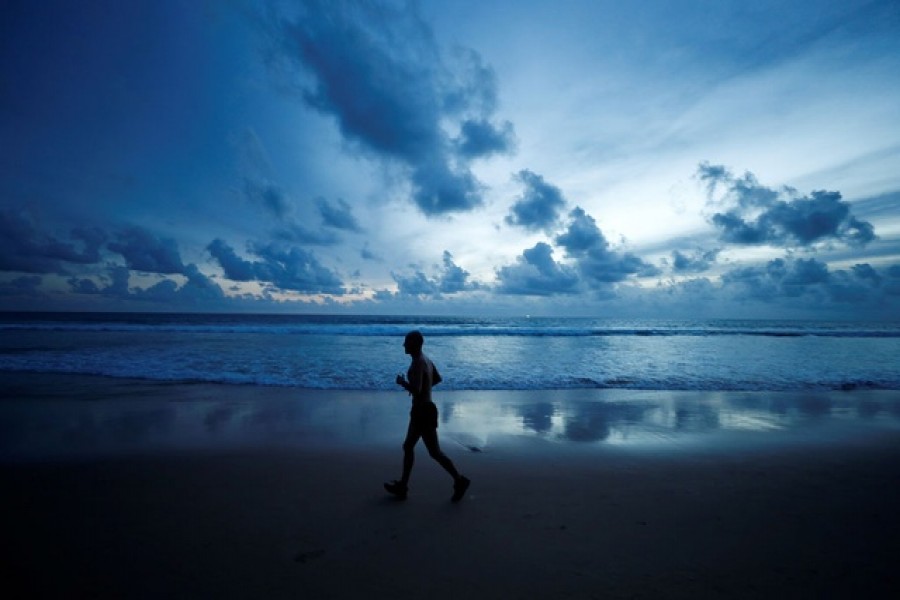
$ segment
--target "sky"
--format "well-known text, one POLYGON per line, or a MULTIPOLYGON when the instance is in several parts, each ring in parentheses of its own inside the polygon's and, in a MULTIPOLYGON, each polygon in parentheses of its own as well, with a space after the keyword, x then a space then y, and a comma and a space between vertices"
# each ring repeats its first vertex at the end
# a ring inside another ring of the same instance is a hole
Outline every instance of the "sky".
POLYGON ((596 317, 890 319, 900 316, 900 5, 895 1, 700 1, 506 0, 336 1, 8 0, 0 24, 0 310, 195 311, 467 315, 579 315, 596 317))

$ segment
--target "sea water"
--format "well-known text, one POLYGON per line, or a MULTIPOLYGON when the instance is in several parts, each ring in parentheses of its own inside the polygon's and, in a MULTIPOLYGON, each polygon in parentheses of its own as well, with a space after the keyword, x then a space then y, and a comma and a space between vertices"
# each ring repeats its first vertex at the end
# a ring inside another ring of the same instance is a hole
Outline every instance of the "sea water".
POLYGON ((900 323, 862 322, 711 320, 680 321, 573 318, 516 318, 114 313, 0 313, 0 372, 73 373, 176 382, 209 382, 345 390, 394 390, 394 377, 409 365, 402 347, 403 336, 413 328, 422 331, 426 341, 424 349, 441 370, 444 390, 539 390, 588 389, 770 391, 873 389, 900 390, 900 323))

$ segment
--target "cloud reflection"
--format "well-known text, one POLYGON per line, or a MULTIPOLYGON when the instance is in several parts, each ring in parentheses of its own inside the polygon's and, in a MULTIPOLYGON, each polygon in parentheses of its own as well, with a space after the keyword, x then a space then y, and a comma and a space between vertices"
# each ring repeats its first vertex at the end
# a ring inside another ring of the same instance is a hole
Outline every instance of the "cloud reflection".
MULTIPOLYGON (((145 386, 160 397, 127 401, 116 399, 87 402, 32 399, 10 400, 0 405, 0 461, 124 454, 204 448, 209 449, 261 446, 287 446, 394 447, 404 436, 409 406, 392 395, 338 392, 308 394, 285 388, 258 390, 228 387, 228 400, 214 400, 220 393, 171 399, 176 388, 145 386)), ((824 434, 826 427, 858 427, 861 433, 873 427, 896 429, 900 424, 900 393, 891 391, 775 393, 661 392, 610 390, 565 390, 543 393, 539 402, 535 392, 489 391, 444 392, 438 400, 441 415, 440 432, 443 439, 482 449, 528 437, 560 443, 633 445, 710 439, 713 432, 725 435, 740 431, 766 436, 801 430, 811 437, 824 434)))

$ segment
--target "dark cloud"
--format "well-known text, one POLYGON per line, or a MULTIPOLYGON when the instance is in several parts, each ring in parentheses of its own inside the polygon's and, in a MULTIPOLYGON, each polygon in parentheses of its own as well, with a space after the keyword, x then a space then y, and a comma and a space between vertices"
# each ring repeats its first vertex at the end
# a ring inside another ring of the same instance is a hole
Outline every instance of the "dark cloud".
POLYGON ((72 277, 66 282, 68 282, 73 293, 90 295, 95 294, 99 294, 101 290, 94 280, 89 279, 72 277))
POLYGON ((579 291, 579 279, 577 273, 570 267, 556 262, 553 258, 553 251, 551 246, 540 241, 532 248, 525 250, 514 265, 501 267, 496 274, 499 282, 497 291, 506 294, 548 296, 558 294, 570 294, 579 291))
POLYGON ((580 207, 576 207, 569 213, 570 221, 567 230, 556 238, 556 243, 565 249, 568 256, 575 259, 577 267, 583 278, 592 288, 622 281, 632 275, 649 276, 659 275, 659 269, 631 253, 612 250, 602 232, 598 227, 595 220, 580 207))
POLYGON ((301 248, 293 247, 285 248, 276 244, 258 245, 251 246, 250 252, 263 260, 251 261, 241 259, 227 243, 217 239, 208 245, 207 249, 223 269, 226 277, 235 281, 257 281, 270 284, 279 289, 309 293, 344 294, 345 290, 339 277, 332 271, 320 264, 315 255, 301 248))
POLYGON ((364 231, 352 213, 352 209, 348 203, 339 198, 334 205, 323 198, 316 199, 316 205, 322 217, 324 225, 331 228, 349 231, 358 233, 364 231))
POLYGON ((229 245, 220 239, 216 239, 207 246, 207 249, 223 270, 226 278, 236 281, 253 281, 256 277, 256 271, 253 263, 240 258, 229 245))
POLYGON ((510 209, 511 214, 507 216, 505 220, 508 224, 522 227, 530 231, 539 231, 543 230, 549 232, 557 226, 560 213, 567 204, 559 188, 545 181, 543 177, 528 170, 521 170, 514 178, 524 185, 525 189, 523 193, 510 209))
POLYGON ((762 266, 735 268, 722 276, 723 287, 737 292, 738 297, 768 302, 780 300, 801 298, 821 305, 828 302, 840 304, 852 303, 863 304, 877 304, 895 293, 892 284, 892 267, 880 272, 867 263, 856 264, 848 270, 830 270, 827 264, 814 258, 801 259, 775 259, 762 266))
POLYGON ((677 273, 697 273, 707 271, 716 260, 718 254, 720 249, 705 251, 698 249, 689 255, 676 250, 672 251, 672 270, 677 273))
POLYGON ((302 85, 302 94, 307 104, 335 118, 343 138, 376 155, 408 166, 414 201, 426 215, 469 210, 482 203, 479 185, 466 164, 468 159, 510 149, 513 132, 508 123, 496 128, 489 122, 496 105, 496 78, 473 51, 460 51, 451 67, 444 61, 427 24, 421 19, 414 4, 390 5, 380 2, 335 3, 323 0, 305 1, 297 16, 276 18, 274 28, 279 58, 298 65, 313 78, 311 85, 302 85), (444 130, 455 123, 462 130, 455 144, 444 130))
MULTIPOLYGON (((286 242, 308 245, 330 246, 340 243, 341 239, 334 232, 321 227, 313 228, 299 224, 295 217, 291 216, 292 208, 286 193, 277 185, 269 181, 245 179, 244 193, 251 203, 264 209, 266 213, 278 220, 281 225, 271 233, 275 239, 286 242)), ((332 229, 342 229, 352 231, 362 231, 353 216, 350 207, 341 199, 335 206, 323 199, 316 199, 315 204, 323 220, 323 225, 332 229)))
POLYGON ((28 275, 15 278, 9 281, 0 281, 0 296, 5 297, 13 296, 14 297, 24 297, 33 296, 39 293, 38 289, 42 282, 42 277, 35 275, 28 275))
POLYGON ((165 279, 147 289, 137 292, 138 299, 152 301, 164 304, 208 306, 213 305, 225 299, 225 295, 221 288, 214 282, 199 271, 196 265, 191 264, 186 266, 184 273, 187 281, 179 287, 173 280, 165 279))
POLYGON ((808 196, 798 197, 796 191, 790 188, 776 190, 761 185, 751 172, 737 178, 723 166, 704 163, 698 168, 698 178, 706 183, 711 194, 721 188, 724 192, 724 202, 734 205, 729 210, 712 214, 711 221, 720 231, 721 239, 730 243, 752 245, 764 244, 794 246, 809 246, 819 242, 838 241, 853 246, 864 246, 875 239, 873 225, 850 214, 850 204, 842 200, 840 192, 814 191, 808 196))
POLYGON ((470 273, 454 263, 451 253, 445 250, 443 254, 443 266, 440 279, 440 292, 448 294, 456 293, 477 288, 478 286, 469 282, 468 280, 470 273))
POLYGON ((308 228, 290 220, 285 226, 278 229, 273 232, 273 237, 280 241, 305 245, 332 246, 340 243, 341 239, 334 231, 321 228, 308 228))
POLYGON ((410 275, 391 274, 398 286, 398 295, 405 296, 431 296, 438 297, 444 294, 455 294, 460 292, 476 290, 481 287, 478 283, 469 281, 469 273, 455 263, 450 252, 445 250, 442 259, 442 264, 437 276, 429 278, 425 273, 418 271, 410 275))
POLYGON ((244 183, 243 192, 247 199, 254 205, 263 208, 265 211, 278 219, 283 219, 289 214, 291 207, 286 194, 278 185, 268 181, 245 178, 244 183))
POLYGON ((108 243, 108 248, 112 251, 122 255, 128 268, 149 273, 172 274, 184 274, 185 268, 174 240, 169 238, 159 238, 145 229, 135 226, 127 229, 118 234, 116 241, 108 243))
POLYGON ((369 248, 368 244, 367 242, 360 251, 360 257, 365 260, 378 262, 382 262, 384 260, 379 255, 373 252, 369 248))
POLYGON ((556 243, 565 248, 569 255, 580 256, 594 248, 606 248, 608 243, 598 226, 594 218, 589 215, 580 207, 576 207, 569 213, 570 221, 567 230, 556 238, 556 243))
POLYGON ((114 266, 109 269, 109 285, 102 289, 101 292, 106 295, 122 298, 128 298, 130 295, 129 283, 130 275, 130 270, 123 266, 114 266))
POLYGON ((180 285, 172 279, 164 278, 146 289, 134 288, 129 287, 130 270, 121 266, 114 266, 109 269, 109 275, 101 278, 108 283, 101 288, 94 280, 83 278, 71 278, 68 283, 75 294, 101 296, 115 300, 148 302, 173 306, 207 308, 226 302, 226 296, 218 285, 200 272, 195 264, 188 264, 184 270, 185 282, 180 285))
POLYGON ((391 274, 397 284, 398 288, 398 294, 402 296, 433 296, 438 295, 440 287, 438 282, 428 278, 422 271, 418 271, 411 275, 407 275, 391 274))
POLYGON ((100 261, 100 250, 107 237, 101 229, 90 227, 80 227, 70 230, 70 240, 63 240, 40 231, 26 214, 9 210, 1 210, 0 215, 0 270, 30 273, 67 273, 67 268, 64 263, 77 264, 93 264, 100 261))
POLYGON ((499 154, 505 154, 511 152, 515 144, 515 136, 512 124, 506 120, 499 128, 489 122, 482 120, 465 120, 460 127, 460 137, 455 141, 459 154, 469 159, 499 154))

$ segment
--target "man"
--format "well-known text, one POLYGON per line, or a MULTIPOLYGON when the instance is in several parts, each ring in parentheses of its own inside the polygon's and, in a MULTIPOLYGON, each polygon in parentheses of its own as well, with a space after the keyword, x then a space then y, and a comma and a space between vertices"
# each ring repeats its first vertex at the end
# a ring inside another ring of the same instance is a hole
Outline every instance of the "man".
POLYGON ((400 499, 405 499, 408 492, 408 484, 414 462, 414 449, 419 439, 422 439, 431 457, 439 463, 454 479, 454 492, 451 500, 456 503, 463 498, 471 480, 459 474, 453 463, 440 449, 437 433, 438 421, 438 413, 436 405, 431 401, 431 388, 442 381, 441 376, 430 359, 421 351, 425 340, 419 331, 411 331, 405 336, 404 345, 405 353, 411 355, 411 363, 405 379, 402 374, 397 376, 396 383, 406 389, 412 397, 412 406, 407 434, 403 446, 403 470, 401 479, 383 484, 386 490, 400 499))

